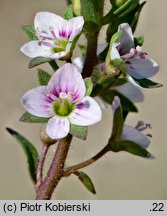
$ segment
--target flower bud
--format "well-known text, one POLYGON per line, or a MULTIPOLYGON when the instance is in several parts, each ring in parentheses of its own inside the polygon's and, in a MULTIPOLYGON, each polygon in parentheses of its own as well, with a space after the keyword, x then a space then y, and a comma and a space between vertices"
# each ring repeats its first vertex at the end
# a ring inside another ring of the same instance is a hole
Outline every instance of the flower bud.
POLYGON ((52 145, 56 143, 57 141, 57 140, 50 138, 46 132, 46 124, 43 124, 41 127, 40 134, 40 138, 43 143, 47 145, 52 145))
POLYGON ((110 0, 111 3, 113 7, 119 8, 120 7, 128 0, 110 0))
POLYGON ((81 14, 81 4, 80 0, 72 0, 73 12, 74 10, 75 15, 80 16, 81 14))

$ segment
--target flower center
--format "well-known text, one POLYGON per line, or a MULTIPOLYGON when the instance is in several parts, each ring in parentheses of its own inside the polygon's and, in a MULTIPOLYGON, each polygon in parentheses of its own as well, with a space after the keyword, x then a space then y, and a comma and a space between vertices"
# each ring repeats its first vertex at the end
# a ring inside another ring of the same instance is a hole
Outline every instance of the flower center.
POLYGON ((69 41, 68 39, 60 39, 62 40, 55 41, 55 42, 52 49, 54 53, 56 53, 60 52, 65 51, 67 45, 69 41))
POLYGON ((69 93, 67 94, 63 92, 60 92, 59 97, 59 99, 55 101, 55 102, 52 107, 55 114, 61 116, 67 116, 74 110, 75 106, 74 102, 73 104, 72 101, 72 93, 69 93))

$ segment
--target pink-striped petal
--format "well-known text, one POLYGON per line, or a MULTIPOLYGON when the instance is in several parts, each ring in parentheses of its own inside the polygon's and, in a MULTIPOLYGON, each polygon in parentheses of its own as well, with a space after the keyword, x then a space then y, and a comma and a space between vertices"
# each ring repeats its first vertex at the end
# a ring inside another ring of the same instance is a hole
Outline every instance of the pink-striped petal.
POLYGON ((53 139, 60 139, 66 137, 69 132, 70 126, 69 120, 67 118, 57 117, 59 116, 55 116, 51 118, 48 122, 46 127, 46 131, 49 136, 53 139))
POLYGON ((76 105, 76 109, 73 112, 69 117, 71 123, 77 125, 85 126, 92 125, 100 121, 102 117, 102 112, 98 104, 95 100, 88 96, 86 96, 76 105))
POLYGON ((47 96, 47 87, 43 86, 40 86, 35 88, 31 90, 30 90, 26 93, 24 95, 21 99, 21 103, 24 108, 30 113, 36 116, 41 117, 48 117, 48 118, 52 116, 53 114, 52 110, 51 109, 52 99, 47 96))
POLYGON ((75 17, 69 20, 66 26, 66 29, 64 29, 68 32, 72 31, 71 32, 70 40, 73 40, 76 36, 80 34, 83 28, 84 22, 84 20, 82 16, 79 16, 75 17))
POLYGON ((79 71, 74 65, 67 63, 56 71, 49 82, 47 87, 49 92, 54 92, 52 93, 59 97, 59 93, 62 92, 66 93, 66 94, 70 93, 72 96, 73 102, 74 102, 83 98, 86 92, 86 89, 84 81, 79 71))
POLYGON ((21 51, 27 56, 31 58, 39 57, 40 56, 44 57, 48 57, 52 54, 51 49, 51 47, 43 45, 44 44, 39 45, 39 41, 31 41, 25 44, 21 47, 21 51))

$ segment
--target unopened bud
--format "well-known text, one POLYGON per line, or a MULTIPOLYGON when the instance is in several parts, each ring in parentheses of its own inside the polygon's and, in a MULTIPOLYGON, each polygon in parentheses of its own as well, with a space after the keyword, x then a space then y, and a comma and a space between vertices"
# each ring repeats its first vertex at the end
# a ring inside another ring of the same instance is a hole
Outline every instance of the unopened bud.
POLYGON ((110 0, 111 3, 113 7, 119 8, 120 7, 128 0, 110 0))
POLYGON ((81 14, 81 4, 80 0, 72 0, 73 12, 74 10, 75 15, 80 16, 81 14))
POLYGON ((56 143, 58 141, 54 139, 51 138, 51 136, 50 138, 46 132, 46 124, 43 124, 41 127, 40 134, 40 138, 43 143, 47 145, 52 145, 56 143))

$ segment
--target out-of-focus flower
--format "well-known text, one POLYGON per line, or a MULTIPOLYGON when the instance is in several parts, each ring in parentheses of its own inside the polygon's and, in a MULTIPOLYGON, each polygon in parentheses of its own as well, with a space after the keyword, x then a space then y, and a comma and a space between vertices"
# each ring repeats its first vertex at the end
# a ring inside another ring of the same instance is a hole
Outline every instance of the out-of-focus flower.
POLYGON ((45 57, 52 59, 66 59, 70 57, 71 57, 72 52, 79 36, 82 30, 84 22, 83 17, 81 16, 76 17, 69 20, 65 20, 65 19, 55 14, 48 12, 40 12, 36 14, 34 22, 35 29, 38 40, 28 42, 20 48, 22 52, 29 57, 33 58, 38 57, 40 56, 45 57))
POLYGON ((149 58, 147 53, 142 51, 141 52, 141 47, 137 46, 136 48, 135 45, 134 40, 131 28, 130 28, 129 24, 125 23, 124 23, 119 26, 118 31, 122 31, 122 36, 118 39, 117 43, 113 43, 113 44, 110 55, 111 59, 112 60, 120 58, 124 60, 127 70, 127 78, 132 84, 137 85, 138 85, 137 81, 134 79, 141 79, 148 78, 153 76, 159 71, 159 67, 158 65, 153 59, 149 58))
POLYGON ((100 108, 96 101, 89 96, 85 96, 86 92, 86 87, 83 79, 77 68, 73 65, 68 63, 56 71, 50 80, 47 86, 43 86, 37 87, 29 91, 22 97, 21 102, 24 108, 30 113, 36 116, 50 118, 47 124, 46 129, 47 134, 53 139, 60 139, 66 136, 69 132, 70 127, 70 123, 75 125, 86 126, 95 124, 101 120, 102 113, 100 108))

